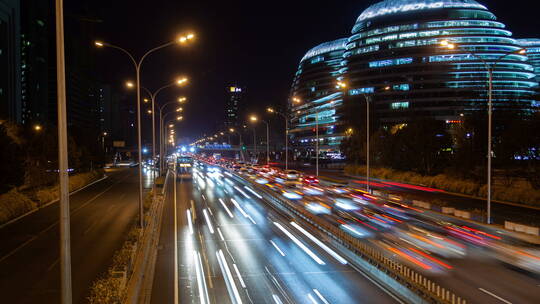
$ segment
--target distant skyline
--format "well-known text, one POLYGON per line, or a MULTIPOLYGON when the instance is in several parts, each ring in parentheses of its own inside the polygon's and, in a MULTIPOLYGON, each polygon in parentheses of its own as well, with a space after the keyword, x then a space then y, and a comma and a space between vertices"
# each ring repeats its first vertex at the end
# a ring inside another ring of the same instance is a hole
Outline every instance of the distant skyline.
MULTIPOLYGON (((181 30, 191 30, 197 33, 197 42, 185 49, 173 47, 155 54, 146 61, 143 67, 143 85, 152 88, 159 87, 180 73, 184 73, 192 78, 188 89, 172 89, 160 97, 162 102, 179 95, 186 95, 191 99, 185 110, 185 121, 181 126, 180 136, 198 137, 204 132, 213 132, 224 119, 227 86, 234 83, 245 88, 246 111, 262 113, 268 104, 285 105, 296 69, 300 60, 309 49, 323 42, 349 36, 356 18, 370 5, 380 1, 276 1, 263 5, 259 2, 243 1, 186 3, 173 1, 132 2, 95 0, 66 0, 66 6, 73 14, 82 14, 85 10, 90 15, 103 21, 95 23, 98 38, 122 46, 137 54, 175 37, 181 30), (207 121, 215 121, 214 126, 207 121)), ((530 0, 499 1, 477 1, 488 7, 513 33, 516 38, 539 38, 540 21, 530 0)), ((119 86, 134 74, 128 60, 113 50, 95 50, 98 74, 106 82, 119 86)), ((88 46, 93 47, 90 40, 88 46)))

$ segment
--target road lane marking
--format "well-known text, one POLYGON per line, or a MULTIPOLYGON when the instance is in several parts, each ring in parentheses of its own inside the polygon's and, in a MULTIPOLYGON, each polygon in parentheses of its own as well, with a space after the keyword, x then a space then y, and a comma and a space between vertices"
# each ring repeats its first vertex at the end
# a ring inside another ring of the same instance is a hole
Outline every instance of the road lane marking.
MULTIPOLYGON (((174 304, 178 304, 179 299, 178 280, 179 273, 178 272, 178 243, 177 226, 178 228, 177 221, 177 192, 176 173, 174 173, 174 180, 173 193, 174 197, 173 201, 174 211, 174 250, 174 304)), ((191 220, 190 215, 188 210, 188 219, 190 227, 190 231, 193 235, 193 229, 191 225, 191 220)))
POLYGON ((314 292, 324 304, 329 304, 329 303, 322 295, 317 289, 313 289, 314 292))
POLYGON ((481 291, 501 301, 508 304, 513 304, 509 301, 505 300, 506 299, 499 297, 501 296, 498 296, 493 293, 482 288, 477 288, 481 291))
POLYGON ((285 254, 271 239, 270 242, 273 246, 280 254, 280 255, 285 256, 285 254))
POLYGON ((206 207, 203 211, 204 216, 206 221, 211 234, 214 234, 214 231, 213 226, 208 215, 206 207))
POLYGON ((236 264, 233 264, 233 267, 238 277, 242 287, 245 288, 246 288, 246 286, 240 273, 238 268, 236 264))
POLYGON ((232 213, 221 198, 218 199, 221 204, 226 211, 229 216, 229 217, 234 218, 234 215, 232 213))
POLYGON ((221 267, 222 267, 222 272, 226 275, 223 277, 227 280, 226 281, 232 290, 233 296, 236 303, 241 304, 242 302, 240 295, 233 277, 229 267, 221 249, 215 253, 217 257, 221 267))
POLYGON ((274 225, 277 227, 285 234, 299 247, 307 254, 316 262, 320 265, 325 265, 325 262, 316 255, 304 244, 299 240, 291 233, 280 224, 274 221, 274 225))
POLYGON ((307 296, 310 301, 314 304, 318 304, 318 303, 314 297, 313 297, 311 293, 308 293, 307 296))
POLYGON ((219 227, 217 227, 217 230, 220 237, 222 241, 225 241, 224 237, 219 227))
POLYGON ((345 265, 347 264, 347 261, 342 257, 327 246, 301 227, 295 222, 291 222, 290 224, 315 243, 325 251, 333 257, 342 264, 345 265))

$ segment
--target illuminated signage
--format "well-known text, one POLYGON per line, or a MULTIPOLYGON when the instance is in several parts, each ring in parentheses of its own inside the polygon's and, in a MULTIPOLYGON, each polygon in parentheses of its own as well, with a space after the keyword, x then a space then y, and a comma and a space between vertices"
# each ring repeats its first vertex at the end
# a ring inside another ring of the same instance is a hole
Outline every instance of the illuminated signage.
POLYGON ((241 88, 235 87, 230 87, 230 92, 241 92, 242 90, 241 88))

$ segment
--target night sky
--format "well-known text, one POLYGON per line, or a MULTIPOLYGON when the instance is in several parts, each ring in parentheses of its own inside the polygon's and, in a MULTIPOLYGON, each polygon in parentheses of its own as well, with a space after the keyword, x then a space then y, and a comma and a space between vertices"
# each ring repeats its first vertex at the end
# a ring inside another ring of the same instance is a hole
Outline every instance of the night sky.
MULTIPOLYGON (((95 24, 96 38, 121 46, 140 56, 146 50, 173 39, 187 29, 197 34, 196 42, 188 47, 171 47, 154 54, 143 65, 142 84, 152 90, 173 80, 176 75, 188 75, 192 81, 188 89, 170 89, 159 98, 162 103, 176 96, 185 95, 191 100, 186 107, 181 135, 195 138, 206 132, 214 132, 223 120, 226 86, 236 84, 247 89, 245 112, 262 112, 269 105, 284 105, 299 61, 306 51, 319 43, 348 36, 356 18, 366 7, 377 1, 345 1, 341 0, 321 1, 174 1, 66 0, 66 9, 76 13, 84 11, 103 21, 95 24)), ((537 0, 480 0, 519 38, 540 37, 540 19, 534 4, 537 0)), ((105 83, 120 84, 127 79, 133 79, 134 72, 127 58, 113 49, 92 51, 97 58, 96 73, 105 83)), ((87 43, 92 48, 92 40, 87 43)))

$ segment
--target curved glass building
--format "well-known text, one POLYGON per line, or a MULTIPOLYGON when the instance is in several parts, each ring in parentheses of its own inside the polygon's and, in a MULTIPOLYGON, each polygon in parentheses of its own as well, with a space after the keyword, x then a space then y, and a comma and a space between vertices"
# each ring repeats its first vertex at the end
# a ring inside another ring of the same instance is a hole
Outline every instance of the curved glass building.
POLYGON ((453 123, 460 123, 460 118, 475 111, 487 111, 487 84, 488 74, 485 64, 496 64, 493 76, 493 103, 495 114, 499 111, 514 110, 524 114, 530 113, 534 102, 534 93, 538 85, 535 72, 526 55, 518 53, 523 47, 486 7, 473 0, 387 0, 372 5, 359 16, 353 28, 344 53, 345 63, 341 77, 348 85, 344 102, 364 101, 363 92, 373 95, 373 118, 383 125, 402 123, 418 117, 429 117, 453 123), (457 45, 454 49, 443 48, 440 44, 444 39, 457 45))
POLYGON ((339 145, 343 136, 339 129, 340 122, 339 109, 343 101, 342 92, 336 88, 336 80, 339 76, 346 44, 349 39, 343 38, 334 41, 323 43, 309 50, 301 60, 297 71, 295 75, 291 91, 291 99, 289 104, 290 114, 290 123, 289 136, 298 156, 305 157, 312 156, 315 148, 316 134, 315 129, 318 122, 319 128, 319 149, 323 157, 338 157, 339 145))
POLYGON ((536 75, 537 80, 540 81, 540 39, 519 39, 518 41, 519 45, 525 49, 529 62, 533 67, 536 75))

